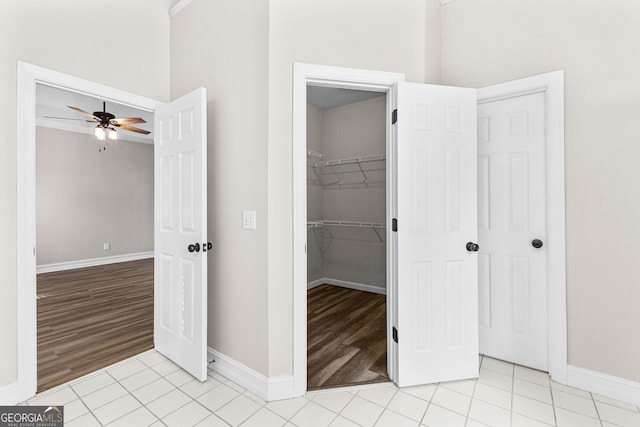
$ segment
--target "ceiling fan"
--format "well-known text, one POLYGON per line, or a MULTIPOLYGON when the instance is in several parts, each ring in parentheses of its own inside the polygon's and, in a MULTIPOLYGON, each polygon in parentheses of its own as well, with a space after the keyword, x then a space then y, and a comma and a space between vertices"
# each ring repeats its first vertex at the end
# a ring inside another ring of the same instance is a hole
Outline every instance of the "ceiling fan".
MULTIPOLYGON (((134 132, 146 135, 150 133, 149 131, 132 126, 129 124, 136 123, 147 123, 143 118, 118 118, 106 111, 106 102, 103 101, 103 111, 96 111, 92 114, 85 111, 80 108, 72 106, 66 106, 69 108, 92 119, 86 121, 98 123, 93 132, 98 140, 103 140, 108 139, 117 141, 118 137, 116 129, 119 129, 134 132)), ((59 117, 54 117, 44 116, 48 118, 79 120, 81 119, 75 119, 59 117)))

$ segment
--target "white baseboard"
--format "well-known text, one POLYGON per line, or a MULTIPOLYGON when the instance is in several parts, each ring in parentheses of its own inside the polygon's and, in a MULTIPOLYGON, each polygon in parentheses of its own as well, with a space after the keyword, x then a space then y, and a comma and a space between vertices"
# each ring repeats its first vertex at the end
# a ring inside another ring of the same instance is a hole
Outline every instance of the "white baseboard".
POLYGON ((314 288, 323 284, 328 284, 341 287, 357 290, 373 293, 379 294, 386 295, 386 288, 383 288, 371 285, 328 278, 321 278, 308 283, 307 288, 308 290, 314 288))
POLYGON ((637 405, 640 405, 640 383, 598 372, 570 365, 568 365, 567 376, 568 385, 573 387, 578 388, 614 399, 637 405))
POLYGON ((18 383, 17 382, 0 387, 0 405, 11 406, 9 405, 14 405, 18 403, 18 383))
POLYGON ((103 265, 122 262, 153 258, 154 256, 154 251, 145 252, 97 258, 73 261, 57 263, 47 264, 37 266, 36 271, 37 274, 81 268, 103 265))
POLYGON ((243 364, 209 347, 208 352, 209 360, 214 359, 214 362, 209 364, 216 372, 240 385, 261 398, 267 401, 280 400, 294 397, 293 376, 291 375, 268 378, 243 364))

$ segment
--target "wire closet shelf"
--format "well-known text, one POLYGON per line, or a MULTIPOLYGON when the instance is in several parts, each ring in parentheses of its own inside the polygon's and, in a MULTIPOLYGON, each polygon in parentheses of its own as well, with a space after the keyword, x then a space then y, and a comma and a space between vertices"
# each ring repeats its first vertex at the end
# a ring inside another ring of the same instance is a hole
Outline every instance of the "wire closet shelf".
POLYGON ((381 154, 330 160, 314 160, 324 158, 323 154, 311 150, 307 150, 307 156, 310 161, 309 164, 313 169, 316 179, 316 183, 328 187, 357 186, 366 186, 384 183, 386 164, 386 154, 381 154))

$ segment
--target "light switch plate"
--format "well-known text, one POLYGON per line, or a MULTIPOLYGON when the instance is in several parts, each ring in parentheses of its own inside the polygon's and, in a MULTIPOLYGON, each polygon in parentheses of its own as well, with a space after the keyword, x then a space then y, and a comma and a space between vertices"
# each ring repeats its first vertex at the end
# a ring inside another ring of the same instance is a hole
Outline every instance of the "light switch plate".
POLYGON ((243 212, 243 228, 246 229, 250 229, 255 230, 256 228, 256 211, 250 211, 246 210, 244 211, 243 212))

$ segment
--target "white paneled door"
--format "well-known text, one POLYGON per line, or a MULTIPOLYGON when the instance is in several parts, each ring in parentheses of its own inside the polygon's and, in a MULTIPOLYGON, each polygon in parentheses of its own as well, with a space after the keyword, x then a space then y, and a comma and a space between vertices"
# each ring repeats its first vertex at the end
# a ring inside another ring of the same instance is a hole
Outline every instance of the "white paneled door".
POLYGON ((482 103, 478 106, 478 229, 480 250, 479 255, 479 317, 480 353, 545 371, 548 371, 547 302, 546 194, 545 145, 546 132, 545 121, 545 92, 482 103))
POLYGON ((156 349, 201 381, 206 380, 207 374, 207 256, 206 141, 206 92, 204 88, 200 88, 156 110, 155 115, 155 280, 154 291, 154 340, 156 349))
POLYGON ((478 345, 477 254, 474 245, 477 241, 476 172, 476 90, 472 89, 398 82, 396 137, 397 163, 397 302, 398 374, 396 381, 399 386, 449 381, 478 376, 478 345))

